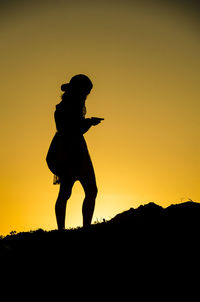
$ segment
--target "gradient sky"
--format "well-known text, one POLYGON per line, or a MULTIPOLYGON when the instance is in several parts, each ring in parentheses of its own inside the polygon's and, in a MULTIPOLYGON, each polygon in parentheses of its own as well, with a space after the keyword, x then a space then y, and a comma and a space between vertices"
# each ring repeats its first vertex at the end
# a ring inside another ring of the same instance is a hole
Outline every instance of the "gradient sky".
MULTIPOLYGON (((45 158, 51 140, 55 132, 55 126, 53 116, 55 106, 60 100, 60 85, 78 73, 86 73, 94 83, 94 88, 87 100, 87 117, 94 116, 104 117, 105 121, 90 130, 85 136, 95 168, 99 191, 93 221, 104 218, 108 219, 120 212, 150 202, 154 202, 163 206, 188 200, 200 201, 200 34, 200 11, 198 1, 130 1, 126 0, 106 1, 72 0, 28 1, 0 0, 1 67, 0 71, 1 83, 1 109, 0 113, 1 133, 0 163, 1 167, 0 182, 0 234, 5 235, 12 230, 27 231, 42 228, 47 230, 56 228, 54 206, 59 186, 52 186, 52 175, 46 166, 45 158)), ((81 208, 84 195, 82 187, 77 181, 67 207, 66 227, 73 227, 82 224, 81 208)))

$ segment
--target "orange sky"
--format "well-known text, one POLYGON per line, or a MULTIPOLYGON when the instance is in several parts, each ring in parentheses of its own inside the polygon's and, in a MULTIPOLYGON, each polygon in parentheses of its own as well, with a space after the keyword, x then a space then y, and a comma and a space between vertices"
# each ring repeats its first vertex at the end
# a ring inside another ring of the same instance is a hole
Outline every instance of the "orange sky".
MULTIPOLYGON (((85 136, 95 168, 99 191, 93 221, 111 217, 120 212, 152 201, 163 206, 184 201, 190 198, 195 201, 200 201, 200 118, 200 85, 200 46, 198 12, 193 0, 188 7, 185 1, 88 1, 60 1, 8 1, 3 0, 0 5, 1 41, 1 109, 0 113, 1 135, 0 159, 1 163, 0 234, 5 235, 12 230, 27 231, 42 228, 47 230, 56 228, 54 206, 59 187, 52 185, 52 175, 45 163, 46 153, 55 130, 53 115, 55 106, 60 100, 60 85, 78 73, 85 73, 93 80, 94 88, 87 100, 87 117, 94 116, 104 117, 105 121, 90 130, 85 136)), ((66 227, 73 227, 82 224, 81 208, 84 195, 80 184, 76 182, 67 209, 66 227)))

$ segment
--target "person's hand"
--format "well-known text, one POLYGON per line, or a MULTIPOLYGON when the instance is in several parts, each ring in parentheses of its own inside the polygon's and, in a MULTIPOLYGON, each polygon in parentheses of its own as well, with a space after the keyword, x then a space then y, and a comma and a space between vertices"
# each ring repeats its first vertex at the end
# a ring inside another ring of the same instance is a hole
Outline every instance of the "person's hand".
POLYGON ((93 126, 98 125, 103 119, 104 121, 104 118, 92 117, 91 119, 91 123, 93 126))

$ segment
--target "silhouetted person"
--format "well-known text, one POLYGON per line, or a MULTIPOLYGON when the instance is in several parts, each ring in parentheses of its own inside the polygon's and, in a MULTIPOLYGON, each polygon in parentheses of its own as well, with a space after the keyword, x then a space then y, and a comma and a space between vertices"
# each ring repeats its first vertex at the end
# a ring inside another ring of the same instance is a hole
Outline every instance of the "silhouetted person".
POLYGON ((83 134, 89 130, 91 126, 95 126, 101 122, 102 118, 85 118, 86 110, 85 103, 87 96, 90 92, 93 86, 92 81, 86 76, 81 74, 73 77, 70 82, 61 86, 61 90, 64 91, 61 102, 56 107, 55 114, 54 114, 57 131, 52 141, 46 158, 49 169, 54 173, 54 183, 60 183, 60 188, 55 208, 58 229, 65 229, 65 222, 66 204, 71 195, 72 188, 76 180, 79 180, 84 189, 85 195, 82 208, 83 220, 83 226, 90 226, 95 206, 95 201, 97 194, 97 188, 94 169, 83 134))

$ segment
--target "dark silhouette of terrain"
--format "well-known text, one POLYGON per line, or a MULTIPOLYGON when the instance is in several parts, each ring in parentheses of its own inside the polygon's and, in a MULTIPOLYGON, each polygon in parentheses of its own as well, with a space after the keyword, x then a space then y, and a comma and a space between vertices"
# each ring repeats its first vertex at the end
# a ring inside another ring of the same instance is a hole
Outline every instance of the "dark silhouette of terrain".
POLYGON ((58 300, 67 294, 74 297, 78 295, 81 300, 86 298, 90 301, 100 294, 111 299, 122 297, 124 301, 128 301, 131 293, 133 298, 138 297, 148 299, 157 295, 160 301, 169 296, 170 302, 177 294, 177 301, 180 301, 180 294, 188 290, 189 296, 195 293, 194 288, 198 280, 200 265, 200 247, 199 243, 200 233, 200 204, 192 201, 163 208, 153 203, 146 204, 135 209, 131 209, 115 216, 113 219, 92 225, 87 228, 80 228, 62 231, 57 230, 47 231, 40 230, 9 235, 0 239, 1 273, 3 280, 7 280, 6 284, 10 284, 10 291, 15 297, 19 289, 23 292, 29 290, 29 294, 36 293, 37 297, 41 296, 42 291, 46 301, 53 296, 58 300))
POLYGON ((129 210, 117 215, 109 221, 105 221, 101 223, 94 224, 87 228, 80 228, 60 231, 56 230, 50 231, 44 231, 40 229, 36 231, 26 232, 6 236, 0 240, 0 254, 12 257, 39 257, 42 255, 54 256, 59 254, 59 259, 63 257, 77 260, 94 257, 96 262, 100 258, 108 259, 110 256, 112 261, 114 257, 126 260, 139 257, 140 258, 146 255, 154 255, 156 253, 163 257, 167 256, 171 253, 193 253, 193 256, 199 249, 200 223, 200 203, 190 202, 186 202, 180 204, 172 205, 166 208, 159 206, 154 203, 150 203, 143 206, 140 206, 136 209, 130 208, 129 210))

